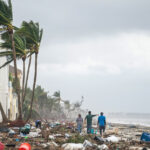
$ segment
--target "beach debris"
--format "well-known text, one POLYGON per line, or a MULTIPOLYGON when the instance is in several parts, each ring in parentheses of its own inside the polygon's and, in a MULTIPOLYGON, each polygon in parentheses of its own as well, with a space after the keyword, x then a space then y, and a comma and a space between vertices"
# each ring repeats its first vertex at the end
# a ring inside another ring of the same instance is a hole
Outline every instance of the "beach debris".
POLYGON ((108 146, 104 144, 100 145, 99 144, 97 148, 99 149, 97 150, 108 150, 108 146))
POLYGON ((107 141, 106 140, 106 139, 103 138, 98 136, 95 136, 94 139, 95 140, 101 144, 102 144, 107 141))
POLYGON ((94 145, 92 143, 87 140, 85 140, 83 144, 83 145, 85 148, 88 147, 92 147, 94 145))
POLYGON ((7 133, 11 130, 7 127, 3 126, 4 127, 0 127, 0 132, 3 133, 7 133))
POLYGON ((9 143, 11 144, 7 144, 4 146, 9 147, 15 147, 16 145, 17 144, 9 143))
POLYGON ((20 132, 24 134, 29 134, 31 126, 29 125, 31 124, 26 124, 25 126, 20 128, 20 132))
POLYGON ((141 136, 141 141, 148 142, 150 142, 150 133, 143 132, 143 134, 141 136))
POLYGON ((53 135, 49 135, 49 139, 51 140, 55 140, 55 137, 53 135))
POLYGON ((62 145, 63 150, 82 150, 84 148, 83 145, 84 144, 79 144, 71 143, 67 143, 62 145))
POLYGON ((30 132, 28 135, 28 137, 33 137, 33 138, 41 136, 37 133, 39 132, 30 132))
POLYGON ((10 129, 9 133, 9 137, 10 135, 11 137, 17 133, 13 130, 11 129, 10 129))
POLYGON ((37 133, 41 133, 41 129, 37 128, 36 131, 37 133))
POLYGON ((31 145, 28 143, 24 143, 20 145, 22 146, 19 147, 19 150, 31 150, 31 145))
POLYGON ((5 147, 3 143, 0 142, 0 150, 4 150, 5 147))
POLYGON ((109 142, 115 143, 119 142, 119 141, 118 137, 117 137, 113 135, 111 136, 110 136, 107 138, 105 139, 109 142))
POLYGON ((65 133, 65 138, 70 138, 72 136, 67 133, 65 133))

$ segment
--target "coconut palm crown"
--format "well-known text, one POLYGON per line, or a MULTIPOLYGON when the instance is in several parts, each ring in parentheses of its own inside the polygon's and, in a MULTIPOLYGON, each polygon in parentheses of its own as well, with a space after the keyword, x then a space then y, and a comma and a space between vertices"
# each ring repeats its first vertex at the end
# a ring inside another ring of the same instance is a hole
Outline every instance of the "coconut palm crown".
POLYGON ((11 0, 8 0, 8 5, 5 1, 1 0, 0 1, 0 26, 2 27, 1 30, 1 31, 6 30, 10 31, 10 33, 13 29, 12 21, 13 19, 12 7, 11 0))

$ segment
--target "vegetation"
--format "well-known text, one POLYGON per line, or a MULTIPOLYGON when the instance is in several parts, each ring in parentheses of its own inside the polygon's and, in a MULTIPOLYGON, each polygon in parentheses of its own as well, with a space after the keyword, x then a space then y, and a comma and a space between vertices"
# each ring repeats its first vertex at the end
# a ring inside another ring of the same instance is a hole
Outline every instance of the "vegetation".
MULTIPOLYGON (((0 53, 0 57, 5 56, 7 56, 7 62, 0 67, 1 68, 8 64, 12 62, 14 63, 14 70, 15 76, 13 80, 18 98, 18 108, 19 112, 18 121, 23 121, 22 114, 22 109, 25 103, 25 104, 30 103, 29 106, 29 111, 28 116, 26 121, 28 121, 31 117, 34 98, 35 92, 37 73, 37 67, 38 55, 42 38, 43 33, 43 29, 40 29, 39 24, 32 21, 29 22, 23 21, 20 28, 15 27, 12 23, 13 21, 13 12, 12 7, 11 0, 8 0, 7 4, 4 0, 0 0, 0 36, 2 40, 1 44, 0 42, 0 48, 1 46, 2 50, 0 53), (28 80, 30 69, 32 57, 32 55, 35 55, 35 59, 34 66, 35 66, 33 86, 31 93, 31 97, 30 102, 25 102, 26 95, 27 90, 28 80), (22 60, 23 68, 23 72, 22 87, 20 87, 20 83, 17 72, 17 61, 21 59, 22 60), (28 62, 28 67, 26 71, 26 60, 29 59, 28 62)), ((8 122, 8 118, 7 120, 2 107, 0 107, 0 109, 3 115, 3 120, 4 122, 8 122)))
MULTIPOLYGON (((34 103, 33 108, 33 112, 31 118, 34 119, 57 119, 67 118, 68 112, 70 112, 70 108, 73 107, 75 111, 74 105, 76 104, 70 104, 70 103, 67 99, 66 101, 61 99, 61 96, 59 91, 53 92, 55 93, 51 96, 47 94, 49 93, 45 91, 41 86, 37 86, 35 89, 34 103), (58 98, 62 100, 64 105, 60 105, 62 104, 58 101, 58 98), (63 110, 65 109, 66 111, 63 110)), ((27 118, 29 113, 30 113, 30 100, 32 97, 32 90, 29 88, 27 88, 27 90, 25 102, 23 106, 23 114, 24 118, 27 118)))
POLYGON ((0 57, 6 56, 8 61, 1 66, 0 65, 0 69, 4 67, 12 62, 14 63, 14 77, 11 73, 9 76, 10 81, 12 82, 13 88, 18 97, 18 107, 19 113, 18 117, 16 121, 12 122, 7 118, 2 106, 0 102, 0 110, 3 118, 3 122, 7 122, 18 125, 18 122, 23 124, 27 122, 31 118, 43 118, 47 119, 60 118, 66 118, 69 113, 82 105, 82 101, 71 105, 68 100, 62 100, 61 96, 60 91, 55 92, 52 96, 48 95, 40 85, 36 87, 37 73, 38 57, 43 33, 43 29, 40 29, 39 23, 36 23, 32 21, 29 22, 23 21, 20 28, 13 26, 13 14, 11 0, 8 0, 8 3, 3 0, 0 0, 0 39, 1 37, 0 46, 1 50, 0 53, 0 57), (34 68, 34 77, 32 89, 28 88, 28 80, 33 56, 35 57, 34 68), (22 62, 23 77, 22 78, 22 85, 20 85, 21 82, 18 77, 17 67, 17 63, 20 59, 22 62), (65 105, 62 108, 62 102, 65 105), (27 69, 26 67, 27 64, 27 69))

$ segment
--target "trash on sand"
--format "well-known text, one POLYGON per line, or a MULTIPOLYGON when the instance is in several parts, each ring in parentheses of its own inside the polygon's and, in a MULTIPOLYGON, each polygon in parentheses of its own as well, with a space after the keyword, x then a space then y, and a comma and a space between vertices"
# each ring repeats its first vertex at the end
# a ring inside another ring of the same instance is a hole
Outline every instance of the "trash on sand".
POLYGON ((116 136, 113 135, 105 139, 109 142, 115 143, 119 142, 119 140, 116 136))
POLYGON ((63 150, 82 150, 84 148, 83 145, 84 144, 79 144, 71 143, 67 143, 62 145, 63 150))
POLYGON ((21 144, 21 146, 19 148, 19 150, 31 150, 31 145, 27 143, 25 143, 21 144))
POLYGON ((65 133, 65 137, 68 138, 72 136, 67 133, 65 133))
POLYGON ((41 129, 37 128, 36 131, 37 133, 41 133, 41 129))
POLYGON ((7 147, 15 147, 17 145, 15 144, 6 144, 7 147))
POLYGON ((14 130, 10 129, 9 134, 9 136, 15 135, 16 134, 14 130))
POLYGON ((49 139, 51 140, 55 140, 55 137, 53 135, 49 135, 49 139))
POLYGON ((3 143, 0 142, 0 150, 4 150, 4 146, 5 147, 3 143))
POLYGON ((39 137, 39 134, 36 132, 30 132, 28 135, 28 137, 31 137, 36 138, 34 137, 39 137))
POLYGON ((31 124, 26 124, 24 127, 20 128, 20 132, 24 134, 29 134, 31 126, 29 125, 31 124))
POLYGON ((83 144, 84 147, 92 147, 94 145, 92 143, 87 140, 85 140, 83 144))
POLYGON ((19 142, 19 139, 16 139, 16 142, 19 142))
POLYGON ((106 142, 106 139, 104 139, 98 136, 95 136, 94 140, 95 140, 102 143, 106 142))
POLYGON ((0 132, 5 133, 7 133, 11 130, 9 128, 5 127, 0 127, 0 132))
POLYGON ((54 148, 59 146, 57 143, 53 142, 48 142, 50 143, 46 143, 52 148, 53 147, 54 148))
POLYGON ((150 133, 148 133, 144 132, 141 137, 141 141, 150 142, 150 133))
POLYGON ((108 150, 108 149, 107 145, 103 144, 104 145, 99 145, 98 148, 100 150, 108 150))

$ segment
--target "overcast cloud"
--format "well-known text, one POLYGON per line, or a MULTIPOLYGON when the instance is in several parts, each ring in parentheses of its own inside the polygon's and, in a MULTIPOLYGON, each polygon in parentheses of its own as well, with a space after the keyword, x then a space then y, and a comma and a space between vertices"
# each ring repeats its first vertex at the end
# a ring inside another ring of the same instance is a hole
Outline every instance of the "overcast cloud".
POLYGON ((150 112, 149 108, 150 102, 150 41, 150 21, 149 17, 150 11, 150 0, 13 0, 14 8, 14 23, 18 26, 20 25, 22 20, 34 20, 40 22, 40 26, 44 28, 44 35, 40 51, 38 71, 38 84, 42 85, 51 95, 55 90, 60 90, 63 98, 71 100, 72 102, 80 99, 82 95, 85 97, 84 106, 82 107, 90 109, 96 112, 102 111, 107 112, 150 112))

